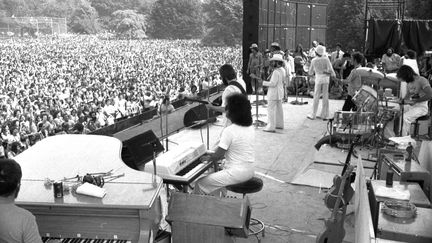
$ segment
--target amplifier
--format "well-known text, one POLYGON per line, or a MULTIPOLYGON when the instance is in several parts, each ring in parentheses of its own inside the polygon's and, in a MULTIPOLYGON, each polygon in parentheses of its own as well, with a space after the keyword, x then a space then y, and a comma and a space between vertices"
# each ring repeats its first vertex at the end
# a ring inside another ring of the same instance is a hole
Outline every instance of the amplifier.
POLYGON ((191 242, 192 239, 202 239, 202 242, 218 242, 218 240, 201 237, 219 237, 223 238, 225 236, 216 236, 215 232, 223 232, 219 234, 231 235, 246 238, 248 234, 251 211, 250 203, 247 197, 241 199, 235 198, 222 198, 211 196, 182 193, 173 193, 171 197, 168 210, 168 214, 166 218, 168 222, 173 223, 173 239, 177 239, 176 242, 191 242), (175 223, 179 223, 183 226, 177 228, 175 223), (201 232, 197 226, 204 227, 201 232), (208 235, 202 235, 204 231, 208 235), (196 234, 196 237, 192 235, 190 234, 196 234), (185 235, 187 231, 189 235, 185 235), (188 240, 184 240, 185 236, 188 240))

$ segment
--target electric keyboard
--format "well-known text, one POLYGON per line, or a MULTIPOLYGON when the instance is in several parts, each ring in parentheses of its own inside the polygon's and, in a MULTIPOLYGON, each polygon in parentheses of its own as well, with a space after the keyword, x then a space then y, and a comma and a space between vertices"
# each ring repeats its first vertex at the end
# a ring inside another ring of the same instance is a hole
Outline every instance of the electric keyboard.
MULTIPOLYGON (((163 154, 159 155, 156 159, 156 174, 162 178, 164 183, 171 184, 179 186, 183 186, 184 191, 188 190, 184 185, 188 185, 211 167, 213 163, 209 161, 201 162, 200 158, 206 153, 206 149, 204 143, 191 143, 189 144, 185 144, 175 147, 163 154)), ((144 171, 152 173, 154 169, 152 161, 145 165, 144 171)))
POLYGON ((16 200, 17 205, 30 211, 35 215, 41 237, 48 242, 55 239, 59 242, 86 242, 99 243, 114 242, 140 243, 154 242, 161 218, 161 201, 159 195, 162 184, 162 179, 145 172, 133 170, 124 164, 120 157, 122 144, 118 139, 106 136, 88 135, 58 135, 44 139, 19 155, 14 159, 21 165, 23 176, 20 192, 16 200), (112 171, 114 175, 125 175, 112 181, 106 182, 103 187, 107 193, 102 199, 78 194, 74 192, 65 192, 63 198, 54 198, 53 188, 44 186, 45 179, 58 180, 75 177, 77 175, 83 176, 87 173, 98 173, 112 171))

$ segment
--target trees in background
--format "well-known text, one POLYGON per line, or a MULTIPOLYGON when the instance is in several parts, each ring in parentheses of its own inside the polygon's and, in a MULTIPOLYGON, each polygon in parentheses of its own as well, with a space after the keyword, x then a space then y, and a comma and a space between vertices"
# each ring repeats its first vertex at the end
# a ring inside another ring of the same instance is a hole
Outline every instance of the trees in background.
POLYGON ((142 39, 147 37, 146 32, 146 20, 144 15, 138 13, 134 10, 118 10, 113 13, 113 20, 112 22, 113 28, 119 37, 123 38, 136 39, 142 39))
MULTIPOLYGON (((13 20, 5 18, 13 16, 20 17, 58 17, 67 18, 69 30, 78 33, 96 33, 100 31, 115 31, 124 37, 140 38, 147 37, 181 39, 198 38, 202 37, 202 43, 208 45, 228 45, 240 43, 242 38, 243 5, 241 0, 0 0, 0 22, 4 24, 13 20)), ((305 2, 322 3, 328 3, 327 45, 333 48, 338 41, 343 44, 346 49, 361 49, 363 45, 364 33, 364 0, 304 0, 305 2)), ((432 0, 406 0, 406 19, 432 19, 432 0)), ((387 16, 385 12, 376 16, 384 18, 387 16)))
POLYGON ((72 13, 71 18, 70 16, 69 26, 72 31, 77 33, 90 34, 94 34, 100 32, 100 26, 98 20, 98 14, 94 7, 92 7, 90 3, 86 0, 77 0, 79 1, 72 13))
POLYGON ((361 50, 363 46, 364 32, 364 0, 330 0, 328 7, 328 11, 326 45, 333 48, 338 43, 342 43, 345 50, 353 50, 351 49, 361 50))
POLYGON ((407 11, 406 12, 408 18, 419 19, 425 20, 426 19, 432 19, 432 1, 430 0, 409 0, 406 7, 407 11))
POLYGON ((154 38, 171 39, 184 39, 201 38, 203 31, 203 17, 201 8, 202 6, 200 0, 157 0, 154 4, 149 17, 150 27, 150 33, 154 38))
POLYGON ((205 23, 206 31, 205 35, 202 40, 202 43, 208 45, 234 45, 242 42, 242 37, 243 9, 243 4, 241 0, 220 0, 218 1, 209 1, 204 4, 203 8, 205 16, 205 23))

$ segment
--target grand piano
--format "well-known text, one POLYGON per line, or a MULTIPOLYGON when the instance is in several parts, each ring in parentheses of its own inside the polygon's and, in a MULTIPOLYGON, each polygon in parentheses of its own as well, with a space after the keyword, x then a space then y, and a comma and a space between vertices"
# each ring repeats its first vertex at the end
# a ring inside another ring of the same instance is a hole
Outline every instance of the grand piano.
POLYGON ((44 139, 19 155, 14 159, 21 165, 23 174, 20 193, 16 201, 17 205, 26 209, 34 214, 43 240, 57 239, 61 242, 126 242, 135 243, 152 242, 155 238, 162 215, 161 208, 160 192, 163 182, 161 178, 146 172, 133 170, 124 164, 120 156, 122 144, 118 139, 112 137, 92 135, 59 135, 44 139), (78 194, 73 192, 65 193, 63 198, 54 198, 53 187, 43 185, 46 177, 52 180, 59 180, 89 173, 111 172, 115 175, 125 174, 123 176, 107 183, 103 187, 107 193, 102 199, 78 194))

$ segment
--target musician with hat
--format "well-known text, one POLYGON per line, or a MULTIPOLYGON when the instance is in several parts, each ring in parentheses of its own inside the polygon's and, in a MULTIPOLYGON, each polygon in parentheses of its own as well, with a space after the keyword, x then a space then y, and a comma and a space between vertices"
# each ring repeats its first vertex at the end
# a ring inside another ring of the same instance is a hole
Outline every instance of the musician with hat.
MULTIPOLYGON (((284 63, 283 67, 285 70, 284 87, 284 98, 285 100, 287 95, 286 92, 286 88, 288 87, 290 79, 290 75, 295 71, 290 67, 292 66, 287 59, 283 58, 285 57, 285 53, 282 51, 280 46, 279 43, 275 42, 274 41, 271 45, 271 57, 276 54, 278 54, 282 55, 283 59, 283 63, 284 63)), ((272 66, 270 66, 270 73, 273 71, 272 66)))
MULTIPOLYGON (((263 59, 262 55, 259 51, 258 46, 257 44, 253 43, 250 48, 251 52, 249 56, 249 60, 248 65, 247 72, 249 75, 254 74, 253 76, 260 77, 261 75, 262 68, 263 64, 263 59)), ((253 92, 258 92, 259 90, 261 85, 259 83, 257 78, 252 77, 251 80, 251 84, 253 92)))
POLYGON ((335 77, 336 75, 333 68, 331 63, 326 53, 326 49, 323 45, 318 45, 315 50, 316 56, 311 62, 309 70, 309 75, 315 75, 315 84, 313 102, 313 109, 311 114, 307 115, 307 118, 314 120, 318 109, 319 101, 322 94, 322 98, 323 96, 321 115, 320 117, 325 120, 329 119, 329 88, 330 76, 335 77))
POLYGON ((274 54, 270 59, 270 65, 273 70, 269 81, 263 81, 263 86, 268 86, 268 90, 267 95, 268 105, 267 109, 268 113, 268 126, 262 131, 269 132, 275 132, 275 129, 284 129, 284 122, 282 105, 282 101, 284 97, 284 82, 287 74, 284 67, 285 63, 282 54, 274 54))

